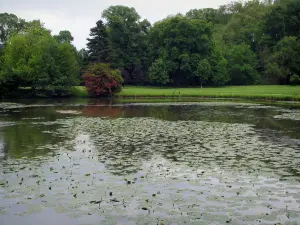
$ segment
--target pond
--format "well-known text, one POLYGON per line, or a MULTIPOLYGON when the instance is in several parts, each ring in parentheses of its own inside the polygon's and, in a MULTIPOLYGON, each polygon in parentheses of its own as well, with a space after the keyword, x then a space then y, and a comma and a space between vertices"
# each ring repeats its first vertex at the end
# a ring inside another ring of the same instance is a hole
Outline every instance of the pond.
POLYGON ((300 108, 290 104, 283 106, 257 103, 225 102, 169 102, 147 103, 87 100, 29 100, 12 103, 0 102, 0 225, 20 224, 24 225, 41 224, 45 225, 60 224, 68 225, 81 224, 117 224, 130 225, 151 224, 155 225, 178 224, 298 224, 300 220, 300 108))

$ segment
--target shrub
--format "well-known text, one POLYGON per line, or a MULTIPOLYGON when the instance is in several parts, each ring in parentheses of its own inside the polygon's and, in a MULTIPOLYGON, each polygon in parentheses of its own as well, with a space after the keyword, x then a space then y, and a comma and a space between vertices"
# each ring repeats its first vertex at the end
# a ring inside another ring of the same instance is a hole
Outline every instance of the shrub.
POLYGON ((83 76, 84 81, 84 85, 87 89, 90 96, 111 96, 115 93, 121 90, 121 88, 123 81, 120 70, 117 70, 111 69, 109 64, 102 63, 98 63, 96 64, 92 64, 88 66, 83 76))
POLYGON ((294 85, 300 84, 300 79, 298 75, 295 74, 291 76, 290 78, 290 82, 293 86, 294 85))
POLYGON ((90 96, 100 97, 101 96, 111 96, 116 92, 120 91, 121 87, 121 85, 116 78, 106 73, 102 73, 101 75, 85 74, 83 77, 85 81, 85 86, 87 89, 90 96))
POLYGON ((123 83, 123 78, 122 78, 120 70, 116 69, 112 69, 109 64, 103 63, 97 63, 89 65, 86 71, 87 73, 95 75, 101 75, 106 73, 112 76, 121 84, 123 83))

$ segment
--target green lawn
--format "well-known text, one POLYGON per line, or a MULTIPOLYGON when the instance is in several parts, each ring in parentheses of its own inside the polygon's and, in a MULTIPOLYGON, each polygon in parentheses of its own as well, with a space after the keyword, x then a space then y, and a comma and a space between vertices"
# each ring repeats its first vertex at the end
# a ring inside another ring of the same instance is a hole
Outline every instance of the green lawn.
MULTIPOLYGON (((259 86, 232 86, 217 88, 169 88, 151 87, 147 87, 127 86, 123 88, 121 92, 116 95, 122 97, 184 97, 202 97, 233 98, 256 99, 265 99, 288 100, 300 100, 300 86, 294 86, 264 85, 259 86)), ((76 96, 86 97, 87 95, 86 90, 82 87, 74 87, 74 92, 76 96)))
POLYGON ((71 88, 71 94, 76 97, 88 97, 88 93, 85 87, 81 86, 75 86, 71 88))

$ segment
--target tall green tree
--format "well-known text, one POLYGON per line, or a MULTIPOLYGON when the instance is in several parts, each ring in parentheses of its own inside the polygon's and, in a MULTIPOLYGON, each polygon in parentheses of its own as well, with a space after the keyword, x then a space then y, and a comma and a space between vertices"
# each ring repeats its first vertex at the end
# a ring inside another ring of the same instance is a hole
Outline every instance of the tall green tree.
POLYGON ((300 37, 300 29, 299 31, 300 23, 300 1, 296 0, 282 0, 280 1, 275 1, 274 5, 268 14, 265 21, 264 32, 270 36, 273 43, 275 43, 286 36, 293 36, 300 37))
POLYGON ((297 37, 291 36, 286 36, 275 45, 272 52, 267 59, 266 64, 266 69, 264 74, 264 78, 268 80, 274 80, 278 83, 286 84, 290 82, 290 77, 295 74, 300 74, 300 66, 299 68, 300 62, 300 41, 297 37))
POLYGON ((24 28, 26 24, 25 20, 18 18, 16 15, 7 13, 0 13, 0 41, 4 43, 6 42, 9 37, 10 36, 15 33, 20 31, 24 28))
POLYGON ((203 59, 198 62, 198 63, 196 71, 199 79, 200 81, 201 87, 202 89, 202 85, 208 81, 210 79, 212 72, 211 66, 208 60, 207 59, 203 59))
MULTIPOLYGON (((134 76, 133 78, 134 71, 137 72, 136 69, 141 67, 146 69, 148 56, 147 53, 147 35, 149 30, 150 24, 147 20, 141 20, 141 18, 134 8, 123 6, 118 5, 116 6, 112 6, 107 9, 103 11, 102 16, 107 22, 106 26, 108 30, 109 43, 111 52, 110 53, 110 61, 112 66, 124 70, 128 73, 130 80, 129 82, 125 81, 127 83, 134 81, 134 76)), ((135 72, 135 77, 137 74, 135 72)))
POLYGON ((62 90, 76 84, 78 71, 78 64, 73 50, 73 46, 67 43, 59 43, 52 37, 50 32, 44 28, 42 24, 34 22, 24 30, 24 32, 12 35, 8 40, 4 50, 3 61, 3 66, 1 69, 1 84, 12 89, 16 89, 19 87, 31 87, 35 90, 47 90, 54 93, 57 90, 62 90))
POLYGON ((267 2, 256 0, 251 0, 253 1, 248 1, 243 4, 239 5, 238 10, 232 15, 230 20, 226 25, 223 36, 224 41, 228 44, 235 44, 233 45, 245 44, 250 45, 252 50, 256 52, 260 52, 260 48, 259 44, 261 40, 265 36, 263 29, 265 21, 265 17, 269 10, 271 5, 267 2))
POLYGON ((168 68, 168 62, 166 62, 162 59, 160 58, 153 62, 153 63, 149 69, 149 78, 154 84, 163 85, 168 84, 169 82, 169 72, 170 68, 168 68))
POLYGON ((231 80, 231 84, 236 85, 248 85, 255 84, 259 82, 260 82, 260 77, 256 69, 258 64, 257 56, 251 49, 249 45, 241 44, 242 45, 237 45, 231 46, 226 55, 226 56, 228 63, 228 70, 231 80))
POLYGON ((54 35, 54 38, 60 43, 66 43, 71 44, 71 43, 74 39, 70 31, 66 30, 62 31, 60 31, 58 35, 54 35))
POLYGON ((203 9, 195 9, 191 10, 186 13, 186 17, 192 19, 197 19, 204 20, 210 22, 214 24, 222 23, 220 14, 218 10, 218 9, 209 8, 205 8, 203 9))
POLYGON ((149 39, 151 56, 154 62, 158 59, 168 63, 168 70, 169 80, 176 85, 194 85, 201 83, 197 83, 199 74, 197 70, 200 61, 210 56, 212 49, 212 24, 205 21, 197 19, 190 19, 183 16, 177 16, 173 17, 170 17, 156 23, 151 30, 149 39))
POLYGON ((228 72, 228 65, 227 61, 224 56, 222 50, 218 44, 214 43, 214 47, 213 48, 212 53, 209 59, 211 70, 211 84, 215 86, 222 86, 226 84, 227 84, 230 79, 228 72))
POLYGON ((99 62, 106 63, 110 61, 109 58, 110 57, 109 52, 109 42, 107 29, 105 25, 102 20, 97 21, 97 22, 95 27, 91 28, 90 33, 90 38, 87 39, 88 41, 87 45, 88 51, 89 60, 92 62, 99 62))
POLYGON ((77 60, 79 65, 81 69, 85 68, 89 63, 89 55, 87 50, 83 48, 78 51, 77 52, 77 60))

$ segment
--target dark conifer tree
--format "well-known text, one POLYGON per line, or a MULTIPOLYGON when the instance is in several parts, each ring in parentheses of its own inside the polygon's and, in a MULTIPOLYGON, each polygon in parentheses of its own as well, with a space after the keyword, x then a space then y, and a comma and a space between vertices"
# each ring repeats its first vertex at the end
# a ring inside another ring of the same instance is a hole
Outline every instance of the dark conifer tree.
POLYGON ((88 50, 89 60, 92 62, 97 62, 108 63, 109 59, 109 48, 108 33, 106 29, 105 25, 102 20, 100 20, 96 23, 96 27, 91 28, 90 33, 90 38, 86 39, 88 40, 87 46, 88 50))

